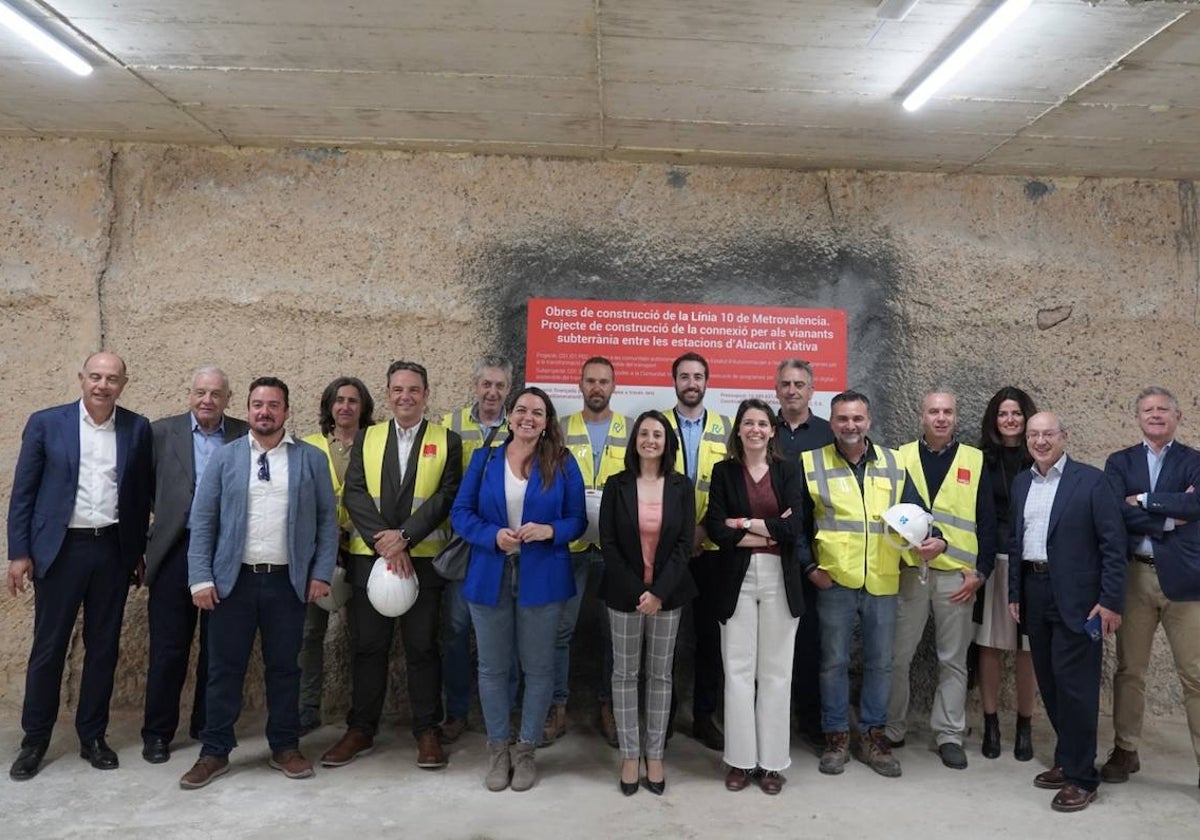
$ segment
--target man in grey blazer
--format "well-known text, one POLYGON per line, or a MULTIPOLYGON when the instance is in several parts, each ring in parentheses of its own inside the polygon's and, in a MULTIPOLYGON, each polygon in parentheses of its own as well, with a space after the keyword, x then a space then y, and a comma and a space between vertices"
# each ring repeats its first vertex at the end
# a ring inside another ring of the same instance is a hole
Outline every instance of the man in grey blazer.
POLYGON ((205 721, 205 697, 207 673, 207 613, 202 615, 193 603, 187 582, 188 518, 194 494, 210 457, 225 444, 247 433, 247 423, 224 415, 231 396, 229 378, 220 368, 209 366, 194 370, 187 393, 190 410, 152 423, 155 479, 154 514, 146 550, 146 581, 148 588, 149 659, 142 731, 143 758, 150 763, 167 762, 180 717, 180 697, 187 675, 189 657, 198 619, 200 626, 200 640, 189 734, 196 739, 205 721))
POLYGON ((317 448, 297 440, 285 431, 289 405, 287 384, 270 376, 252 381, 248 401, 249 435, 223 447, 210 458, 191 510, 188 579, 195 606, 211 612, 209 620, 209 665, 206 721, 201 734, 202 750, 196 763, 179 781, 183 789, 201 788, 229 769, 228 755, 236 745, 234 726, 240 713, 244 679, 256 632, 260 633, 269 714, 266 733, 271 752, 270 765, 292 779, 312 776, 312 765, 299 750, 299 657, 306 603, 328 594, 337 552, 337 512, 327 459, 317 448))

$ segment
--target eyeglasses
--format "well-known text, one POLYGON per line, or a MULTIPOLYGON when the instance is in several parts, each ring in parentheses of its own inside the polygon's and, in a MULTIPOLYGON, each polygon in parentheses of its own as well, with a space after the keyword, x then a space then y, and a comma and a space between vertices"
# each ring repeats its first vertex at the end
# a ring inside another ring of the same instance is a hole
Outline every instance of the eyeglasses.
POLYGON ((267 453, 264 452, 259 455, 257 461, 259 469, 258 470, 258 479, 262 481, 270 481, 271 479, 269 467, 269 463, 267 459, 267 453))

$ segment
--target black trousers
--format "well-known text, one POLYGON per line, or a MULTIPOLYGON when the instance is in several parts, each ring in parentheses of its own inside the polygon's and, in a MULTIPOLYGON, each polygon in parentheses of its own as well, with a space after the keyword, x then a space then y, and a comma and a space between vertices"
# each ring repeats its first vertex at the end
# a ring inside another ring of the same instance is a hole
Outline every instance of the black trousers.
POLYGON ((122 560, 116 526, 96 535, 89 531, 69 531, 57 556, 44 578, 34 580, 35 604, 33 640, 27 670, 22 717, 23 747, 49 743, 58 714, 62 678, 67 651, 81 605, 84 613, 82 637, 85 651, 76 716, 76 729, 81 742, 105 736, 119 648, 119 640, 129 582, 129 569, 122 560))
POLYGON ((699 593, 691 605, 695 645, 694 662, 693 705, 693 720, 697 721, 716 714, 723 692, 723 663, 721 651, 720 623, 717 617, 716 594, 719 553, 715 551, 705 551, 691 560, 690 568, 699 593))
POLYGON ((366 588, 374 558, 351 554, 349 573, 355 592, 347 607, 353 645, 352 674, 352 703, 348 718, 348 727, 372 734, 378 729, 386 696, 389 668, 389 658, 395 626, 399 622, 405 656, 408 690, 412 715, 412 731, 415 737, 433 729, 442 721, 442 665, 438 634, 445 581, 432 567, 431 558, 412 558, 419 582, 419 595, 413 606, 398 619, 382 616, 371 605, 366 588))
POLYGON ((208 667, 208 613, 195 607, 188 584, 187 555, 189 538, 186 533, 167 554, 149 590, 148 609, 149 655, 142 735, 143 741, 158 737, 170 742, 176 734, 180 715, 180 696, 186 680, 190 655, 197 624, 201 628, 189 733, 196 738, 205 725, 207 671, 208 667))
POLYGON ((792 700, 799 730, 814 736, 820 736, 822 732, 819 676, 821 663, 820 626, 817 610, 817 588, 805 577, 803 581, 803 593, 806 610, 799 620, 795 640, 792 679, 792 700))
POLYGON ((1054 600, 1050 574, 1022 568, 1022 618, 1029 636, 1032 659, 1039 688, 1048 716, 1057 735, 1054 764, 1062 767, 1065 778, 1085 790, 1095 790, 1100 780, 1095 765, 1103 646, 1101 642, 1091 640, 1086 634, 1068 627, 1063 621, 1054 600))

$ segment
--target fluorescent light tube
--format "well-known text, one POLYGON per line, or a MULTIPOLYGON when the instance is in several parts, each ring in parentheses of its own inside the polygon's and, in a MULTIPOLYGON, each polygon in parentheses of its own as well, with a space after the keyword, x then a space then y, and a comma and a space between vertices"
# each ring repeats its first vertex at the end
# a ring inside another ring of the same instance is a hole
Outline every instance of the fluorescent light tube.
POLYGON ((4 3, 0 2, 0 23, 55 60, 72 72, 80 76, 89 76, 94 69, 85 60, 76 53, 35 25, 4 3))
POLYGON ((915 111, 927 102, 929 98, 960 71, 1032 4, 1033 0, 1005 0, 970 36, 904 99, 903 106, 906 111, 915 111))

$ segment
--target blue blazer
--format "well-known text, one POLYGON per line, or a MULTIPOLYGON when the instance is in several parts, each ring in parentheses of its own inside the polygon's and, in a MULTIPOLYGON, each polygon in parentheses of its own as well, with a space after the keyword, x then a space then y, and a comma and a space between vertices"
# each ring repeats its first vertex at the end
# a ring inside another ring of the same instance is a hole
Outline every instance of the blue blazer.
MULTIPOLYGON (((31 414, 24 430, 11 493, 7 526, 9 560, 29 557, 33 560, 35 578, 44 578, 60 551, 73 512, 78 484, 80 453, 79 425, 80 400, 43 410, 31 414)), ((117 406, 115 410, 115 428, 117 440, 118 529, 121 556, 131 572, 144 554, 154 485, 152 439, 148 418, 117 406)))
POLYGON ((1200 452, 1176 441, 1164 456, 1155 492, 1148 494, 1145 509, 1123 502, 1127 496, 1150 491, 1149 470, 1143 443, 1111 454, 1105 465, 1105 473, 1121 503, 1121 511, 1128 534, 1128 551, 1133 555, 1146 535, 1151 540, 1158 579, 1165 596, 1174 601, 1200 601, 1200 502, 1195 491, 1200 491, 1200 452), (1186 524, 1164 531, 1167 519, 1186 519, 1186 524), (1193 493, 1186 492, 1188 487, 1194 487, 1193 493))
MULTIPOLYGON (((554 532, 553 540, 522 544, 518 566, 519 606, 534 606, 566 600, 576 594, 568 545, 584 533, 587 524, 583 478, 574 458, 568 455, 564 463, 564 471, 556 476, 548 489, 544 489, 541 474, 535 461, 525 493, 522 523, 535 522, 552 525, 554 532)), ((473 455, 451 510, 451 519, 455 532, 471 544, 471 555, 462 593, 468 602, 489 606, 497 605, 506 556, 495 544, 499 529, 509 527, 504 488, 506 445, 491 450, 478 449, 473 455)))
MULTIPOLYGON (((1088 614, 1097 603, 1117 613, 1123 612, 1125 598, 1126 552, 1126 534, 1118 501, 1102 471, 1068 457, 1052 506, 1047 539, 1050 578, 1056 606, 1064 624, 1081 634, 1088 614)), ((1012 525, 1009 549, 1009 603, 1021 603, 1021 568, 1025 522, 1024 511, 1032 481, 1032 470, 1023 470, 1013 482, 1010 508, 1012 525)))
MULTIPOLYGON (((218 598, 225 598, 236 584, 245 551, 251 458, 249 438, 244 436, 225 445, 211 456, 193 500, 189 522, 191 531, 188 555, 189 586, 208 581, 215 582, 218 598)), ((289 577, 298 598, 306 602, 309 580, 331 581, 336 560, 338 543, 337 511, 327 457, 315 447, 297 440, 288 449, 288 513, 287 534, 289 577)))

